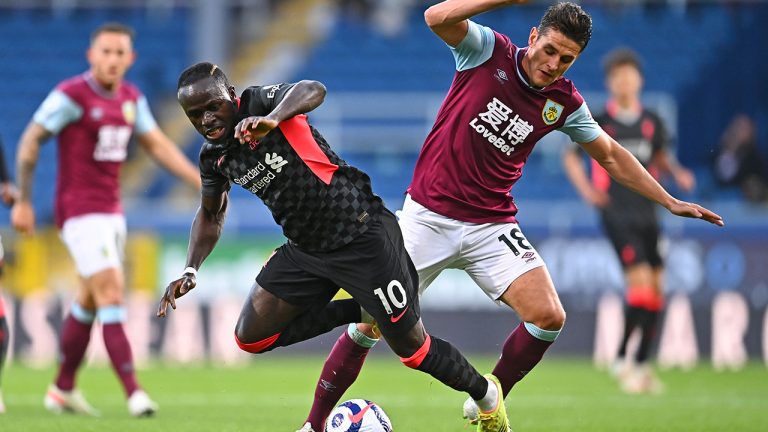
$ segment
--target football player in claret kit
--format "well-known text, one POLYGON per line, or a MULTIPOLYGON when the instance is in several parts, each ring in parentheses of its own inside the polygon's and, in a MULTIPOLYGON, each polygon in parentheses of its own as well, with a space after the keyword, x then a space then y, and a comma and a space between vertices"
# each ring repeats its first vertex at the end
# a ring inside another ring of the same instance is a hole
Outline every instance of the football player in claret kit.
MULTIPOLYGON (((561 131, 583 147, 616 180, 668 209, 671 213, 722 225, 722 218, 706 209, 671 197, 627 150, 605 133, 593 119, 585 102, 573 83, 562 76, 588 45, 592 31, 591 17, 574 3, 558 3, 547 9, 538 26, 530 29, 526 46, 517 46, 505 35, 470 20, 472 16, 521 1, 497 0, 448 0, 427 8, 424 19, 433 32, 448 45, 456 64, 454 79, 421 151, 399 220, 407 249, 419 273, 421 292, 446 268, 458 268, 467 272, 491 300, 502 303, 514 310, 523 322, 508 335, 492 375, 499 380, 504 395, 535 367, 564 326, 565 313, 542 258, 526 238, 516 220, 517 206, 510 194, 535 143, 550 132, 561 131)), ((303 431, 320 431, 328 414, 358 374, 375 336, 368 324, 358 324, 338 339, 319 379, 314 402, 303 431)), ((481 426, 488 414, 469 400, 464 404, 464 415, 481 426)))
MULTIPOLYGON (((630 394, 661 391, 661 384, 649 365, 650 352, 660 312, 663 307, 663 262, 659 247, 660 228, 655 203, 616 182, 612 182, 605 170, 596 163, 592 164, 592 182, 587 178, 578 145, 571 151, 563 152, 564 165, 570 179, 584 200, 599 208, 604 229, 619 257, 627 284, 625 303, 624 333, 612 372, 620 381, 622 389, 630 394), (627 343, 635 327, 641 329, 641 340, 632 362, 626 360, 627 343)), ((642 105, 640 99, 643 80, 640 60, 632 50, 618 49, 608 54, 605 64, 606 85, 611 95, 605 110, 596 120, 605 131, 629 151, 646 167, 653 167, 661 173, 671 175, 681 189, 688 191, 694 187, 695 179, 691 172, 680 165, 669 151, 669 136, 659 116, 642 105)))
POLYGON ((132 28, 116 23, 108 23, 97 28, 92 34, 87 56, 90 68, 87 72, 63 81, 52 90, 37 110, 21 137, 17 157, 17 178, 21 195, 12 208, 11 219, 15 229, 26 234, 34 233, 35 215, 31 202, 31 189, 40 146, 53 135, 58 135, 58 157, 54 214, 61 237, 74 261, 82 282, 61 329, 59 370, 44 399, 45 408, 56 413, 71 412, 89 415, 97 414, 76 387, 76 374, 81 365, 89 343, 93 323, 97 318, 102 325, 104 343, 111 362, 126 395, 129 414, 139 417, 153 414, 158 406, 138 384, 132 358, 131 348, 123 327, 126 316, 124 301, 125 285, 122 262, 126 237, 126 223, 120 199, 119 171, 126 158, 131 137, 135 136, 139 144, 161 165, 196 189, 201 185, 197 170, 176 146, 157 126, 144 95, 132 84, 122 79, 135 59, 132 28))
POLYGON ((469 394, 471 399, 492 414, 498 425, 507 421, 497 384, 481 375, 452 345, 427 333, 420 319, 417 274, 404 246, 396 218, 372 191, 369 177, 337 156, 319 132, 309 125, 306 115, 324 101, 326 87, 315 81, 249 87, 238 97, 223 71, 212 63, 198 63, 183 71, 178 81, 178 101, 194 127, 206 140, 201 149, 199 165, 203 187, 200 207, 192 224, 186 266, 180 278, 170 283, 159 305, 158 316, 165 316, 169 305, 175 309, 177 299, 195 287, 197 271, 220 237, 229 203, 229 192, 232 182, 253 194, 268 207, 288 241, 277 249, 260 270, 236 324, 235 339, 241 349, 256 354, 309 339, 342 325, 361 321, 368 313, 375 319, 384 338, 406 366, 426 372, 448 386, 469 394), (340 287, 344 287, 353 299, 331 301, 340 287))

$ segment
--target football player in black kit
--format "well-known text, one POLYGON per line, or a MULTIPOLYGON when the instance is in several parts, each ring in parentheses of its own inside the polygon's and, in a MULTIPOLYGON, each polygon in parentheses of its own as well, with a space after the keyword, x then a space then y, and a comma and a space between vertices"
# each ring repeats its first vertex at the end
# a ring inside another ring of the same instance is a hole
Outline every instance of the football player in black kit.
MULTIPOLYGON (((615 249, 622 265, 627 285, 625 301, 625 321, 624 332, 615 364, 611 370, 620 381, 623 390, 630 393, 658 392, 662 387, 648 363, 649 355, 663 301, 663 261, 659 251, 660 228, 655 206, 653 202, 611 180, 607 173, 596 163, 592 163, 592 183, 587 178, 578 148, 574 146, 573 151, 564 152, 564 164, 569 177, 583 199, 599 208, 604 229, 615 249), (627 341, 635 328, 641 329, 641 340, 633 362, 626 362, 627 341)), ((604 130, 629 151, 650 171, 671 175, 682 190, 689 191, 694 187, 695 180, 691 172, 679 165, 668 151, 669 137, 658 115, 641 105, 640 96, 643 80, 640 60, 632 50, 618 48, 607 56, 605 64, 606 85, 610 94, 605 113, 594 118, 604 130)))
POLYGON ((201 205, 192 224, 186 266, 181 277, 168 285, 159 305, 158 316, 166 316, 168 304, 175 309, 177 300, 196 286, 196 271, 213 249, 221 233, 229 201, 227 196, 232 182, 255 194, 265 203, 289 240, 276 250, 259 272, 236 325, 235 338, 241 349, 253 353, 261 353, 317 336, 341 325, 374 318, 384 338, 406 366, 426 372, 452 388, 468 393, 484 410, 495 413, 495 424, 507 424, 498 386, 483 376, 449 343, 427 334, 420 319, 417 273, 405 249, 397 220, 372 191, 369 176, 337 157, 319 132, 309 125, 305 114, 322 104, 326 87, 315 81, 248 87, 238 98, 224 73, 212 63, 198 63, 185 70, 178 79, 178 101, 196 130, 207 140, 201 148, 199 165, 202 181, 201 205), (353 299, 331 301, 340 287, 344 287, 353 299))

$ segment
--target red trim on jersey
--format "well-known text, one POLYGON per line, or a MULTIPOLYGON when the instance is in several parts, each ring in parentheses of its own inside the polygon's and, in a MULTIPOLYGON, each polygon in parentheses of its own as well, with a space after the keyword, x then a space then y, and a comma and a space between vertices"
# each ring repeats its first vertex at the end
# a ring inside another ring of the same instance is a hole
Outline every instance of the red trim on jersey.
POLYGON ((400 358, 401 362, 408 367, 415 369, 419 367, 428 353, 431 345, 431 338, 428 334, 424 343, 411 357, 405 358, 400 358))
POLYGON ((655 132, 655 126, 653 122, 649 118, 645 118, 641 123, 641 132, 644 138, 651 141, 655 132))
POLYGON ((271 346, 277 340, 281 333, 277 333, 277 334, 262 340, 252 343, 244 343, 240 341, 235 333, 235 339, 239 347, 244 351, 257 354, 262 352, 271 346))
POLYGON ((636 258, 636 251, 632 245, 625 245, 621 251, 621 259, 624 265, 630 265, 634 263, 636 258))
POLYGON ((331 162, 319 146, 314 138, 307 122, 307 116, 302 114, 291 118, 280 123, 279 127, 291 146, 314 174, 326 184, 330 184, 333 174, 339 167, 331 162))
POLYGON ((2 297, 0 297, 0 318, 4 317, 6 313, 5 312, 4 301, 2 297))
POLYGON ((603 192, 607 192, 610 186, 611 180, 610 176, 604 168, 598 163, 594 160, 591 160, 591 175, 593 184, 595 188, 603 192))

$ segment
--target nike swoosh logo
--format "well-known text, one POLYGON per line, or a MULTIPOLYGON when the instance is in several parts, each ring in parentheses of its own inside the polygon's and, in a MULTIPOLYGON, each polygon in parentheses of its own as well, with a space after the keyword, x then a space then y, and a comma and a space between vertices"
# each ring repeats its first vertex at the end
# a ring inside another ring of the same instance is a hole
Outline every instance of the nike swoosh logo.
POLYGON ((348 417, 352 424, 356 424, 362 420, 366 412, 371 408, 372 404, 373 403, 369 403, 366 407, 364 407, 361 411, 354 415, 348 414, 348 417))
POLYGON ((394 323, 398 322, 404 315, 407 310, 408 310, 409 306, 405 308, 399 315, 390 317, 391 322, 394 323))

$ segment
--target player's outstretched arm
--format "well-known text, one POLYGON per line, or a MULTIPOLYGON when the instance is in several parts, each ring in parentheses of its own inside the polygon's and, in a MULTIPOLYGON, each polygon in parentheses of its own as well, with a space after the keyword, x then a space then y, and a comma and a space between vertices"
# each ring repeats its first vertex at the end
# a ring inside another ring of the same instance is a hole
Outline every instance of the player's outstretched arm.
POLYGON ((666 208, 672 213, 679 216, 702 219, 706 221, 720 226, 724 225, 722 217, 699 205, 678 200, 671 196, 647 171, 634 156, 620 145, 612 138, 603 132, 595 141, 580 144, 589 155, 593 158, 616 180, 627 187, 660 204, 666 208))
POLYGON ((153 159, 170 172, 191 186, 199 190, 201 187, 201 181, 198 169, 189 161, 170 138, 157 127, 145 133, 138 136, 138 140, 141 145, 153 159))
POLYGON ((481 13, 503 6, 524 3, 528 0, 447 0, 432 6, 425 11, 425 21, 433 32, 449 45, 455 47, 467 36, 468 24, 466 20, 481 13))
POLYGON ((19 187, 19 195, 11 210, 11 221, 13 226, 17 231, 28 234, 33 234, 35 226, 35 216, 31 201, 31 193, 35 167, 39 156, 39 150, 42 143, 53 135, 41 125, 31 120, 23 133, 18 146, 16 162, 17 170, 17 179, 19 187))
POLYGON ((161 299, 157 313, 158 318, 166 316, 168 304, 176 310, 176 299, 184 295, 196 286, 196 271, 214 248, 221 234, 228 204, 228 192, 223 192, 216 196, 203 195, 201 199, 201 205, 194 219, 191 230, 186 264, 187 270, 182 277, 170 283, 167 287, 161 299))
POLYGON ((327 91, 324 85, 318 81, 302 80, 297 83, 281 97, 270 113, 265 116, 252 116, 242 120, 235 128, 235 138, 239 140, 241 144, 258 141, 283 121, 298 115, 308 113, 322 104, 327 91))

